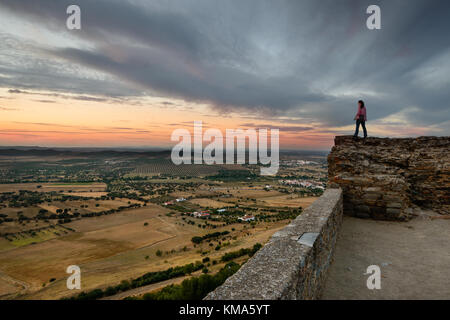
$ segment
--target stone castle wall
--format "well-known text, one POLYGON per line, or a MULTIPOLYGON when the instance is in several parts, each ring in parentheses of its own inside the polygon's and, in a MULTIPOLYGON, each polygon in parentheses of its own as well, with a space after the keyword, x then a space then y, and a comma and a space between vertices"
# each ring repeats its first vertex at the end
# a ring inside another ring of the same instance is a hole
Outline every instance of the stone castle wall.
POLYGON ((391 139, 387 138, 372 138, 353 140, 351 136, 336 136, 335 145, 328 157, 329 186, 334 187, 338 186, 342 188, 344 193, 344 214, 366 218, 388 220, 410 220, 413 205, 431 209, 443 214, 449 214, 450 210, 450 137, 428 137, 391 139))
POLYGON ((397 139, 370 138, 354 141, 351 136, 340 136, 335 138, 335 145, 328 157, 329 182, 328 187, 324 194, 287 226, 273 235, 269 242, 221 286, 207 295, 206 300, 229 300, 234 299, 251 300, 282 299, 316 299, 320 297, 330 263, 332 262, 334 250, 342 220, 342 213, 360 217, 389 220, 408 220, 411 216, 411 207, 415 205, 432 209, 443 214, 450 214, 450 137, 428 137, 397 139))
POLYGON ((316 299, 320 296, 333 255, 338 234, 342 220, 343 208, 342 189, 327 189, 323 195, 287 226, 273 235, 270 241, 221 286, 207 295, 206 300, 223 300, 240 299, 244 300, 291 299, 316 299))

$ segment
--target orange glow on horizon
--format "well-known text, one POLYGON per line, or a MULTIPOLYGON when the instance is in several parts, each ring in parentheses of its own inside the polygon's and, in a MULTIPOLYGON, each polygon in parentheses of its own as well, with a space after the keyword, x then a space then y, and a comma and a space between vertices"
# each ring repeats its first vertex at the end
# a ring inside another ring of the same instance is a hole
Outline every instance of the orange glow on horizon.
MULTIPOLYGON (((263 128, 269 124, 271 128, 280 128, 280 149, 306 149, 329 150, 333 143, 334 135, 353 134, 353 125, 325 130, 319 126, 299 124, 298 130, 279 121, 260 118, 252 119, 250 114, 221 114, 211 109, 208 105, 158 97, 145 98, 135 101, 120 101, 114 100, 98 101, 80 100, 73 96, 51 93, 12 93, 5 89, 0 89, 0 145, 6 146, 89 147, 171 147, 177 143, 169 140, 174 129, 183 128, 188 130, 193 134, 194 121, 202 120, 204 131, 209 128, 217 128, 225 135, 226 129, 234 129, 263 128)), ((396 134, 419 135, 426 129, 405 127, 402 131, 396 126, 396 134)), ((392 132, 385 126, 373 124, 370 131, 388 135, 392 132)))
MULTIPOLYGON (((4 88, 0 100, 1 105, 0 114, 4 115, 0 121, 0 145, 64 146, 121 147, 170 147, 177 143, 170 140, 172 131, 179 128, 188 129, 192 134, 194 121, 202 120, 203 124, 203 131, 209 128, 217 128, 225 134, 226 129, 247 128, 241 124, 248 123, 248 119, 235 115, 231 116, 215 113, 206 105, 189 103, 172 99, 167 103, 168 99, 156 98, 150 98, 138 103, 128 103, 85 101, 58 97, 53 97, 51 93, 21 94, 10 93, 4 88)), ((283 125, 279 125, 280 131, 280 148, 301 148, 328 149, 332 142, 332 136, 318 133, 312 135, 310 130, 303 139, 300 132, 283 132, 283 125)), ((278 127, 275 122, 272 127, 278 127)), ((267 125, 267 120, 262 122, 267 125)), ((259 121, 255 121, 256 127, 259 121)))

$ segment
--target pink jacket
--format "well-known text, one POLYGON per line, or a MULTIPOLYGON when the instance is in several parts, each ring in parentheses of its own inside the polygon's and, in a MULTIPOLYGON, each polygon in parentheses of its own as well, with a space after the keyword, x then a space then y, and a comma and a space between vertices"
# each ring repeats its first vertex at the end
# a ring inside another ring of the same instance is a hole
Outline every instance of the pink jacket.
POLYGON ((366 108, 365 107, 363 108, 359 108, 358 106, 358 111, 355 117, 357 119, 359 119, 360 115, 363 115, 364 117, 364 121, 368 121, 367 120, 366 108))

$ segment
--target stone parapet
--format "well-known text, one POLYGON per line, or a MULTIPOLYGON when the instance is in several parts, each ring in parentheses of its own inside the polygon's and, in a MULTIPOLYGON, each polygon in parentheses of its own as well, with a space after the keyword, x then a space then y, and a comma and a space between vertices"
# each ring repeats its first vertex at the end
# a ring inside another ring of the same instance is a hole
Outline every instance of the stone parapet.
POLYGON ((273 235, 267 244, 242 266, 239 271, 226 280, 224 284, 209 294, 205 299, 210 300, 230 300, 235 299, 250 300, 295 299, 316 299, 320 296, 327 274, 327 270, 331 263, 338 234, 342 222, 343 202, 341 189, 329 189, 300 215, 284 228, 273 235))

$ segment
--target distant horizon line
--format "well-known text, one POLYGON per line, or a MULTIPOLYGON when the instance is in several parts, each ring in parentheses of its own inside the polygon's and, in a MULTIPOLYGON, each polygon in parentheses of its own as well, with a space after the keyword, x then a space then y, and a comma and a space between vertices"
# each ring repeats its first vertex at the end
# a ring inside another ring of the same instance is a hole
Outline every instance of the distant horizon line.
MULTIPOLYGON (((19 150, 25 150, 23 149, 32 150, 44 149, 63 150, 71 150, 69 149, 78 150, 82 149, 87 150, 108 150, 112 151, 129 150, 152 151, 171 151, 171 147, 147 146, 91 146, 56 146, 22 145, 18 145, 10 146, 0 145, 0 150, 10 149, 19 150)), ((293 151, 300 151, 323 152, 329 152, 331 148, 327 149, 318 149, 296 148, 280 148, 280 152, 293 151)))

